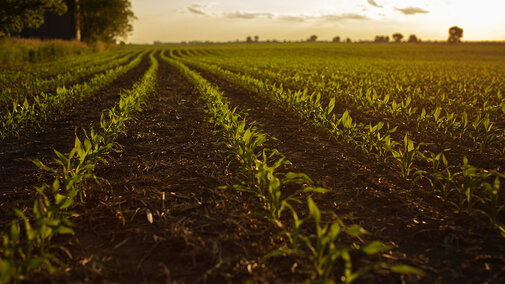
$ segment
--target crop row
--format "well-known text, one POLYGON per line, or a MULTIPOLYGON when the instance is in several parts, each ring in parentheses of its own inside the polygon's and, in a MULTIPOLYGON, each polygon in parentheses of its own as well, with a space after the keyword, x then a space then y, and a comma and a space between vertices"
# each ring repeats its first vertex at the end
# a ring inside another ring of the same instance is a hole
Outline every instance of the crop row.
POLYGON ((374 241, 362 246, 350 247, 341 242, 342 234, 358 239, 367 231, 357 225, 345 226, 339 218, 330 223, 323 222, 320 210, 312 199, 308 196, 308 208, 309 214, 301 220, 292 203, 302 203, 298 198, 301 192, 310 193, 325 193, 326 189, 309 186, 312 182, 308 176, 302 173, 280 173, 280 169, 290 164, 278 150, 264 148, 263 145, 267 138, 265 134, 252 124, 248 125, 245 118, 238 114, 229 104, 218 89, 179 61, 168 58, 162 54, 162 58, 178 68, 196 87, 205 103, 205 109, 220 136, 220 142, 224 145, 236 156, 242 167, 243 173, 243 179, 241 184, 223 187, 252 193, 258 196, 263 202, 266 213, 264 215, 282 230, 282 234, 288 239, 289 247, 272 252, 266 258, 282 255, 295 254, 306 258, 313 266, 312 278, 324 281, 329 281, 334 278, 337 263, 342 261, 342 281, 349 283, 373 269, 389 269, 394 272, 401 273, 412 273, 423 274, 418 269, 405 265, 393 265, 389 266, 381 262, 356 269, 352 267, 351 252, 359 251, 368 255, 373 255, 393 248, 379 241, 374 241), (283 190, 288 184, 295 184, 302 185, 299 190, 286 196, 283 190), (289 225, 281 220, 282 214, 285 209, 290 211, 293 219, 289 225), (316 226, 309 230, 310 224, 316 226), (310 230, 314 233, 304 233, 310 230))
MULTIPOLYGON (((477 111, 484 110, 488 107, 502 105, 504 100, 502 92, 504 87, 503 74, 503 64, 497 60, 487 61, 483 60, 460 62, 448 61, 446 57, 431 56, 430 60, 423 61, 410 57, 406 60, 394 57, 402 54, 392 54, 393 58, 387 60, 383 57, 376 57, 370 56, 370 49, 367 57, 362 54, 353 54, 349 57, 344 54, 332 54, 337 56, 328 57, 324 50, 315 50, 305 49, 298 54, 294 49, 289 52, 284 52, 280 49, 264 50, 260 54, 255 50, 245 50, 234 51, 229 50, 223 56, 207 57, 200 57, 199 60, 211 63, 215 63, 239 70, 243 70, 266 77, 272 72, 275 77, 282 77, 284 82, 300 89, 316 87, 339 95, 365 93, 369 90, 381 97, 388 95, 393 99, 399 101, 405 101, 410 97, 415 105, 425 109, 430 112, 438 106, 442 106, 446 109, 454 112, 465 110, 470 114, 477 111), (438 64, 442 59, 445 64, 438 64)), ((423 50, 426 55, 427 50, 423 50)))
POLYGON ((0 76, 0 89, 4 89, 14 87, 20 82, 31 81, 50 78, 66 72, 72 72, 76 69, 79 69, 85 66, 87 67, 102 63, 110 60, 114 60, 125 55, 130 52, 125 50, 126 51, 96 53, 83 56, 78 56, 36 65, 24 65, 17 67, 13 67, 7 68, 0 76))
POLYGON ((52 239, 58 235, 74 233, 70 217, 74 214, 70 211, 78 202, 83 200, 86 181, 95 179, 94 170, 97 163, 105 160, 111 151, 119 151, 119 146, 115 141, 118 136, 125 132, 126 122, 132 119, 136 113, 140 111, 148 96, 154 92, 158 63, 152 50, 150 56, 151 66, 140 80, 129 90, 122 93, 120 100, 115 106, 108 110, 102 112, 99 131, 92 129, 88 132, 84 131, 84 139, 75 138, 74 148, 68 154, 63 154, 55 150, 56 157, 54 162, 59 166, 54 168, 48 166, 37 160, 33 161, 38 167, 54 175, 55 179, 52 184, 44 184, 35 188, 38 193, 33 205, 32 212, 24 212, 14 208, 14 213, 17 217, 1 235, 2 241, 0 263, 0 283, 7 283, 20 280, 23 276, 36 269, 46 269, 51 273, 57 270, 58 266, 62 266, 63 262, 56 256, 56 252, 70 254, 66 248, 52 243, 52 239))
MULTIPOLYGON (((371 78, 360 73, 360 80, 345 78, 340 74, 329 74, 325 69, 321 70, 316 67, 307 70, 303 69, 294 71, 289 67, 271 66, 267 68, 261 67, 254 67, 253 63, 231 65, 234 60, 227 60, 225 56, 219 57, 213 56, 211 61, 228 70, 235 70, 281 88, 288 88, 292 90, 302 90, 309 93, 321 93, 323 98, 335 98, 336 103, 357 110, 370 116, 372 120, 383 120, 395 125, 403 125, 415 127, 418 132, 439 135, 460 142, 467 142, 472 144, 474 148, 482 152, 490 150, 500 155, 505 154, 505 129, 499 126, 505 111, 505 100, 498 88, 497 93, 491 96, 489 94, 497 83, 492 84, 483 94, 471 95, 474 99, 469 101, 468 97, 461 97, 451 98, 445 93, 446 88, 439 87, 435 96, 427 96, 426 91, 420 87, 414 88, 403 83, 398 83, 399 77, 393 77, 398 81, 393 82, 383 74, 375 74, 371 78), (489 100, 479 103, 480 107, 475 106, 483 97, 489 100), (430 102, 423 101, 429 98, 430 102)), ((400 77, 404 80, 412 77, 400 77)), ((349 72, 344 74, 349 77, 349 72)))
POLYGON ((5 86, 1 87, 0 101, 6 102, 10 102, 15 100, 19 101, 28 98, 29 102, 31 96, 39 93, 49 91, 86 77, 96 73, 102 72, 108 69, 124 64, 130 60, 137 52, 118 52, 116 56, 98 57, 94 60, 92 58, 83 65, 71 67, 59 67, 59 72, 50 78, 46 78, 35 76, 29 72, 23 78, 16 81, 12 80, 10 86, 5 86))
POLYGON ((282 108, 287 109, 295 113, 304 120, 318 127, 325 129, 338 141, 344 141, 368 155, 375 157, 378 162, 384 163, 391 158, 396 162, 401 176, 408 178, 416 177, 428 180, 436 194, 445 202, 454 205, 456 213, 465 213, 470 215, 481 213, 488 217, 491 224, 505 236, 505 230, 502 224, 498 224, 499 217, 505 207, 501 202, 501 181, 505 176, 494 170, 490 171, 472 166, 464 156, 462 165, 449 165, 444 153, 450 150, 448 149, 436 154, 425 149, 426 143, 416 143, 405 135, 403 141, 399 142, 392 139, 390 135, 397 130, 382 122, 372 125, 357 124, 352 118, 347 110, 340 114, 334 114, 335 98, 331 99, 327 105, 323 105, 320 94, 309 94, 305 91, 293 91, 267 83, 243 74, 234 73, 216 66, 185 59, 191 64, 215 74, 225 79, 242 86, 260 95, 265 99, 275 102, 282 108))
POLYGON ((34 126, 38 127, 42 122, 46 121, 50 118, 58 111, 64 109, 73 103, 78 102, 89 96, 100 88, 115 80, 119 76, 130 70, 140 63, 145 53, 146 52, 142 52, 133 60, 126 65, 121 65, 94 76, 87 81, 81 84, 76 84, 69 88, 61 87, 56 90, 54 94, 41 93, 40 95, 33 97, 33 102, 30 104, 26 98, 22 104, 15 101, 12 106, 12 109, 3 114, 0 118, 0 140, 13 136, 19 135, 20 132, 29 127, 34 126))

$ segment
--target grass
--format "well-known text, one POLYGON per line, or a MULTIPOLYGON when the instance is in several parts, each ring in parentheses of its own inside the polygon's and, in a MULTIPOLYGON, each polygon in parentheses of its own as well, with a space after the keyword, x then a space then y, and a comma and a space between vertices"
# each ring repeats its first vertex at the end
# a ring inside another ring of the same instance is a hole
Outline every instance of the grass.
POLYGON ((47 62, 58 58, 63 57, 101 51, 111 47, 112 46, 101 43, 96 43, 92 45, 88 45, 84 43, 76 41, 54 40, 22 39, 9 39, 0 39, 0 64, 7 65, 15 65, 29 63, 47 62))

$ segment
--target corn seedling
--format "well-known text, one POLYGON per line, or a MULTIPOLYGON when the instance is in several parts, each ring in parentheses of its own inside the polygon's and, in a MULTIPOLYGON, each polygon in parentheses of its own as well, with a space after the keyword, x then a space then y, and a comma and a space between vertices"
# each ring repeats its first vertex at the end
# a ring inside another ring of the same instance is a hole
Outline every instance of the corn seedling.
POLYGON ((393 158, 397 160, 400 164, 401 173, 402 177, 406 178, 410 177, 415 157, 420 154, 420 147, 428 144, 424 143, 419 143, 416 145, 414 141, 410 140, 406 134, 404 137, 404 142, 403 149, 393 150, 391 151, 393 158))

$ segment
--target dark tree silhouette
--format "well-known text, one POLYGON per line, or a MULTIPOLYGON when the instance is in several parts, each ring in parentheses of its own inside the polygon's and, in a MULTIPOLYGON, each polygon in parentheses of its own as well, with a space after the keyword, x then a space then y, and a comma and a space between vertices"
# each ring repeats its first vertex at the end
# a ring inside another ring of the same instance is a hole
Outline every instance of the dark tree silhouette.
POLYGON ((340 37, 339 36, 335 36, 332 40, 332 42, 337 43, 341 42, 340 41, 340 37))
POLYGON ((404 36, 400 33, 396 33, 392 35, 393 40, 397 43, 400 43, 404 36))
POLYGON ((22 1, 16 0, 0 0, 0 37, 8 36, 12 33, 19 33, 26 27, 35 29, 40 27, 44 22, 44 15, 47 11, 61 15, 67 12, 67 7, 63 0, 26 0, 22 1))
POLYGON ((381 36, 377 35, 374 40, 374 42, 379 43, 385 43, 389 42, 389 36, 381 36))
POLYGON ((133 12, 130 0, 79 0, 80 6, 81 30, 81 36, 83 41, 96 41, 113 42, 119 38, 126 38, 133 29, 132 23, 136 18, 133 12))
POLYGON ((352 43, 352 40, 350 38, 346 38, 346 43, 352 43))
POLYGON ((451 43, 457 43, 461 42, 461 38, 463 37, 463 29, 460 28, 456 26, 454 26, 449 29, 449 35, 448 42, 451 43))
POLYGON ((246 41, 248 43, 252 43, 253 41, 253 40, 251 36, 247 36, 246 41))
POLYGON ((419 42, 419 41, 416 35, 415 34, 411 34, 408 39, 407 42, 410 43, 415 43, 419 42))
POLYGON ((259 42, 259 37, 260 36, 256 35, 254 37, 254 42, 257 42, 255 43, 259 42))
POLYGON ((306 40, 309 42, 316 42, 317 38, 318 38, 317 35, 311 35, 309 39, 306 40))

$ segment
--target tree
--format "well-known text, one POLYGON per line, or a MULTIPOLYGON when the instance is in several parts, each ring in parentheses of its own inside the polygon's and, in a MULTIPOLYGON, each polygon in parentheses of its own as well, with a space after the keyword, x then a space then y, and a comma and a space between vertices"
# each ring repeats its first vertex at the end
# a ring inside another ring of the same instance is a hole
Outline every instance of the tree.
POLYGON ((119 38, 127 38, 128 34, 133 30, 132 21, 136 19, 129 0, 80 0, 80 6, 81 36, 82 40, 90 42, 96 41, 113 42, 119 38))
POLYGON ((400 43, 404 36, 400 33, 396 33, 392 35, 393 40, 397 43, 400 43))
POLYGON ((416 35, 415 34, 411 34, 408 39, 407 42, 410 43, 415 43, 419 42, 419 41, 416 35))
POLYGON ((332 42, 337 43, 341 42, 340 41, 340 37, 339 36, 335 36, 332 41, 332 42))
POLYGON ((381 36, 377 35, 375 38, 374 42, 379 43, 385 43, 389 42, 389 36, 381 36))
POLYGON ((247 36, 246 41, 248 43, 252 43, 253 41, 251 36, 247 36))
POLYGON ((63 0, 0 0, 0 37, 8 36, 12 33, 20 33, 25 27, 32 28, 39 28, 44 22, 44 15, 47 11, 61 15, 67 12, 67 7, 63 0))
POLYGON ((463 37, 463 29, 460 28, 456 26, 454 26, 449 29, 449 35, 448 42, 451 43, 457 43, 461 42, 461 38, 463 37))
POLYGON ((350 38, 346 38, 346 43, 352 43, 352 40, 350 38))
POLYGON ((311 35, 309 39, 306 40, 309 42, 316 42, 317 38, 318 38, 317 35, 311 35))
POLYGON ((259 42, 259 37, 260 36, 256 35, 254 37, 254 42, 257 42, 255 43, 259 42))

